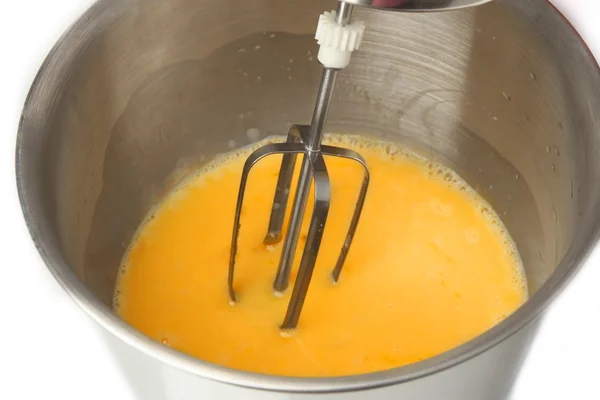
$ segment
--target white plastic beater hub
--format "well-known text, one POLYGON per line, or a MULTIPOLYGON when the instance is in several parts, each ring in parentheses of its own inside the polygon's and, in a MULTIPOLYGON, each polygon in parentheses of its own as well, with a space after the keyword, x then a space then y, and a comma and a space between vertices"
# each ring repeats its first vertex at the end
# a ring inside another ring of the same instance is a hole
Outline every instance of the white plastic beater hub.
POLYGON ((365 29, 365 25, 363 21, 355 20, 346 26, 340 25, 336 20, 336 10, 330 12, 326 12, 320 16, 315 38, 320 46, 318 57, 319 62, 326 68, 341 69, 345 68, 349 65, 351 57, 353 51, 358 50, 362 42, 365 29))

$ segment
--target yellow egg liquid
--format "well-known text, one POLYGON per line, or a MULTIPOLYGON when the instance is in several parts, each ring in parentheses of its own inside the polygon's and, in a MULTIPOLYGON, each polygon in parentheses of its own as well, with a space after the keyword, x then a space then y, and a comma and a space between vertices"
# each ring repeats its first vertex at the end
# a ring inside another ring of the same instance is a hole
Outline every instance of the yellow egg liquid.
POLYGON ((260 161, 250 176, 242 214, 235 284, 239 302, 232 306, 228 297, 227 277, 234 212, 242 167, 250 148, 219 158, 180 185, 159 204, 140 228, 124 260, 115 295, 115 309, 124 320, 157 341, 201 359, 232 368, 275 375, 301 377, 343 376, 384 370, 426 359, 458 346, 494 326, 521 305, 528 296, 521 262, 507 231, 491 207, 450 170, 388 144, 354 138, 331 136, 329 140, 360 152, 366 160, 371 173, 371 184, 358 229, 338 285, 329 278, 343 244, 362 180, 362 168, 351 161, 326 157, 332 188, 331 207, 317 264, 297 330, 283 336, 279 328, 285 314, 307 231, 312 207, 307 210, 289 290, 281 297, 276 296, 272 287, 283 243, 268 248, 264 243, 281 157, 273 156, 260 161))

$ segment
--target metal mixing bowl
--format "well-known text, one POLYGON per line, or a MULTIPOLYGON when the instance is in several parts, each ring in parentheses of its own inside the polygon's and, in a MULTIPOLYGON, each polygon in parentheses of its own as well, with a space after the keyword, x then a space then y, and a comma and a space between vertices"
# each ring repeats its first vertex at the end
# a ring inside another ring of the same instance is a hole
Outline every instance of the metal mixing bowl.
POLYGON ((48 57, 34 83, 25 106, 17 144, 17 178, 24 214, 32 235, 49 269, 78 304, 103 327, 107 342, 141 399, 253 398, 268 399, 302 399, 316 393, 325 398, 456 399, 505 399, 546 306, 582 264, 596 243, 600 229, 600 76, 597 64, 576 32, 546 0, 496 1, 478 8, 434 14, 390 13, 372 9, 356 9, 356 16, 366 20, 368 28, 363 47, 340 77, 328 126, 329 131, 367 134, 393 140, 454 168, 496 208, 517 244, 526 267, 531 299, 509 318, 485 334, 445 354, 403 368, 348 378, 326 379, 292 379, 239 372, 197 360, 156 343, 122 322, 111 310, 111 299, 120 261, 145 213, 187 172, 234 145, 247 145, 249 128, 263 135, 284 134, 291 123, 309 122, 320 74, 313 37, 318 14, 336 4, 325 0, 136 0, 132 1, 100 0, 68 30, 48 57))

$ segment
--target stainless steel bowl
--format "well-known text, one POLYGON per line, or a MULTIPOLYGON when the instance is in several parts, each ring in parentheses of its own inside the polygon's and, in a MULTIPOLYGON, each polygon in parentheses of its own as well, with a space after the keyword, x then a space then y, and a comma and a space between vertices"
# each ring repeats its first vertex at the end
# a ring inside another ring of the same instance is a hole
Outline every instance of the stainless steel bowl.
POLYGON ((532 297, 521 309, 491 331, 445 354, 409 366, 380 373, 337 379, 292 379, 238 372, 197 360, 155 343, 120 320, 111 310, 111 300, 119 263, 135 230, 148 210, 183 175, 233 144, 248 144, 247 129, 258 128, 263 136, 285 133, 291 122, 308 123, 320 74, 313 36, 318 13, 336 6, 332 0, 250 0, 239 2, 216 0, 100 0, 74 24, 51 52, 34 83, 25 106, 17 144, 17 178, 24 214, 32 235, 49 269, 78 304, 104 328, 107 341, 141 399, 254 398, 266 399, 343 398, 438 399, 505 399, 534 334, 542 311, 582 264, 596 243, 600 229, 600 74, 597 65, 576 32, 546 0, 497 1, 474 9, 432 14, 400 14, 360 8, 355 12, 369 24, 363 47, 340 77, 328 127, 329 131, 362 133, 394 140, 453 167, 495 206, 516 242, 526 267, 532 297))

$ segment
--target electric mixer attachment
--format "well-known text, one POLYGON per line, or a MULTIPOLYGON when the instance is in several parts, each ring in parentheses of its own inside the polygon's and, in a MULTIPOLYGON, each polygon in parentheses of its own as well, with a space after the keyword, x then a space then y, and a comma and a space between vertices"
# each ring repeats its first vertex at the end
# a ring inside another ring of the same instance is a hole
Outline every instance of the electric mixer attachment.
POLYGON ((323 66, 323 72, 312 119, 311 126, 292 126, 284 143, 267 144, 254 151, 246 161, 243 168, 236 209, 230 259, 228 282, 230 300, 235 303, 238 299, 234 287, 235 261, 240 224, 241 212, 245 189, 251 168, 264 157, 276 154, 283 154, 267 234, 264 241, 265 245, 273 245, 282 240, 283 226, 297 155, 303 154, 301 167, 287 232, 284 239, 282 253, 273 286, 275 291, 280 293, 287 289, 310 189, 314 184, 314 207, 308 232, 290 302, 281 329, 292 329, 297 326, 319 251, 330 204, 330 183, 324 156, 341 157, 356 161, 364 167, 364 177, 348 233, 332 275, 333 283, 338 280, 356 230, 369 185, 369 173, 364 159, 354 151, 338 147, 322 145, 325 125, 338 71, 349 64, 351 53, 360 47, 365 27, 361 21, 350 22, 353 6, 341 1, 337 10, 320 16, 316 37, 321 47, 317 57, 323 66))
POLYGON ((333 282, 337 284, 356 231, 368 190, 370 176, 365 160, 355 151, 339 147, 322 145, 325 126, 338 72, 349 65, 352 52, 360 48, 365 29, 364 22, 351 19, 354 4, 390 9, 428 11, 457 8, 483 3, 489 0, 347 0, 338 2, 338 10, 321 14, 315 36, 320 46, 318 58, 323 68, 322 76, 310 126, 295 125, 290 128, 286 142, 267 144, 254 151, 244 163, 236 207, 229 263, 228 286, 230 301, 235 304, 239 299, 234 288, 235 263, 240 225, 241 213, 247 181, 252 167, 263 158, 275 154, 283 155, 267 232, 264 245, 273 245, 283 240, 283 248, 273 286, 276 293, 282 293, 287 289, 311 187, 314 186, 314 207, 297 275, 286 314, 280 328, 287 331, 297 327, 317 259, 330 206, 330 182, 324 156, 342 157, 359 163, 364 169, 362 184, 347 234, 336 264, 332 270, 331 277, 333 282), (293 201, 287 232, 284 239, 282 232, 296 161, 298 154, 303 155, 295 197, 293 201))

